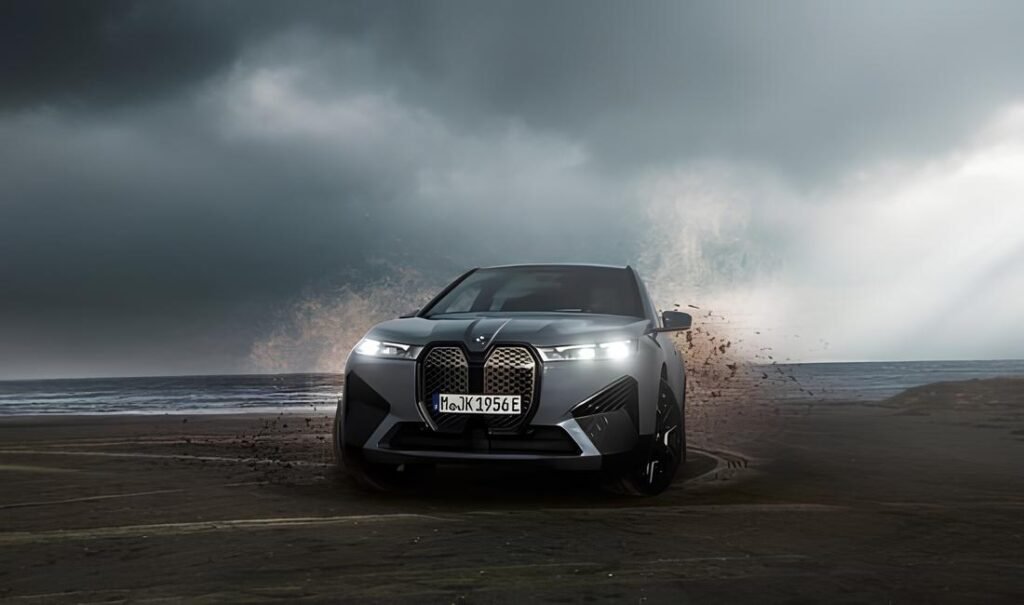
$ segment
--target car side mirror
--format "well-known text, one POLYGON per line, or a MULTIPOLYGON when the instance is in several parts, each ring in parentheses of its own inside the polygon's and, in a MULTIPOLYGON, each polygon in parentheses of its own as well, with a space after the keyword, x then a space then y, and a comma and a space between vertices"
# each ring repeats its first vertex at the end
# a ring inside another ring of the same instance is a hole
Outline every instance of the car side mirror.
POLYGON ((690 330, 692 323, 692 316, 687 313, 676 311, 666 311, 662 313, 662 327, 656 328, 653 332, 669 332, 690 330))

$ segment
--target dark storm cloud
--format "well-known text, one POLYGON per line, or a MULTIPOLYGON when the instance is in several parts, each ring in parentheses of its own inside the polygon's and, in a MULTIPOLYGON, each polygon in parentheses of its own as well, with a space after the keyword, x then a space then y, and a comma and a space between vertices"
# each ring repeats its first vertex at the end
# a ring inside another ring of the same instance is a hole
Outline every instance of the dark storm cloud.
POLYGON ((1024 56, 1023 5, 1011 2, 885 2, 849 3, 786 2, 773 4, 651 2, 642 3, 442 2, 299 2, 288 7, 273 2, 72 3, 8 2, 0 27, 0 71, 6 84, 0 97, 6 105, 128 103, 156 100, 224 71, 247 50, 292 30, 318 42, 321 55, 297 58, 319 64, 329 80, 343 85, 353 74, 330 64, 343 44, 364 49, 374 60, 373 84, 399 91, 405 99, 466 123, 503 117, 523 120, 531 126, 588 142, 612 168, 711 154, 777 166, 807 175, 841 166, 846 160, 869 161, 875 151, 924 151, 958 138, 997 102, 1024 92, 1019 56, 1024 56))
POLYGON ((764 167, 809 190, 854 167, 891 156, 943 149, 1023 90, 1020 3, 780 4, 556 2, 24 2, 0 4, 0 284, 0 376, 64 373, 134 373, 244 369, 246 350, 296 292, 326 284, 371 282, 386 267, 412 267, 442 280, 470 264, 543 259, 627 262, 639 255, 648 221, 633 189, 646 174, 698 160, 764 167))
POLYGON ((71 105, 122 104, 140 102, 175 92, 177 88, 208 76, 237 52, 241 40, 237 33, 225 26, 225 15, 216 10, 216 4, 112 1, 90 2, 57 2, 44 0, 36 2, 5 2, 0 10, 0 76, 5 84, 0 94, 0 104, 9 108, 36 105, 71 105))

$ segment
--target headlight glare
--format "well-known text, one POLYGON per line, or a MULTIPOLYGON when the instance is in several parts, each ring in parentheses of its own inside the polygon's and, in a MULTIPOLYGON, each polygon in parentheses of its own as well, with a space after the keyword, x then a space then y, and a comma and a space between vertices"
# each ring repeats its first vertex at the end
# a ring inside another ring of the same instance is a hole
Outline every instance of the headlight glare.
POLYGON ((416 347, 406 344, 390 342, 385 342, 369 338, 363 338, 356 346, 354 351, 359 354, 369 356, 388 358, 415 359, 422 347, 416 347))
POLYGON ((615 359, 620 359, 628 357, 633 352, 630 348, 630 341, 620 341, 618 342, 604 343, 599 346, 605 353, 608 358, 615 359))
POLYGON ((623 359, 632 355, 636 350, 636 342, 632 340, 625 340, 594 344, 574 345, 538 348, 538 350, 543 360, 548 361, 618 359, 623 359))

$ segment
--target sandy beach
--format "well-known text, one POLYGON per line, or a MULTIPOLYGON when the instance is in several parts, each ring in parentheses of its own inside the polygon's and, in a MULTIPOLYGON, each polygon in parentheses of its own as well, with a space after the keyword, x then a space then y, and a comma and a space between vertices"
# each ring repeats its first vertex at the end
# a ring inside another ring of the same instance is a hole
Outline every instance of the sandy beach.
POLYGON ((330 418, 324 415, 54 416, 0 418, 0 599, 11 602, 107 602, 187 599, 194 602, 278 600, 312 602, 641 602, 1020 603, 1024 597, 1024 379, 931 384, 881 402, 785 405, 761 416, 764 430, 730 432, 722 418, 702 424, 693 418, 690 460, 668 494, 650 499, 615 498, 600 491, 589 477, 493 468, 442 468, 428 491, 408 496, 369 495, 334 477, 329 446, 330 418))

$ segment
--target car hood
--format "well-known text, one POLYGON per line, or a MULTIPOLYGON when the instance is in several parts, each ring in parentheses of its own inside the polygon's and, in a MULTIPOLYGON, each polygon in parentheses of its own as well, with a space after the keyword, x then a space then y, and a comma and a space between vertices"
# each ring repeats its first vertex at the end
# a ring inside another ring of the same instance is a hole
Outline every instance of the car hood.
POLYGON ((458 314, 439 318, 406 318, 387 321, 377 325, 368 334, 371 338, 419 346, 435 342, 461 342, 469 351, 482 351, 495 342, 529 343, 535 346, 552 346, 595 343, 638 338, 649 326, 649 320, 631 317, 600 315, 533 314, 522 314, 498 316, 482 316, 458 314))

